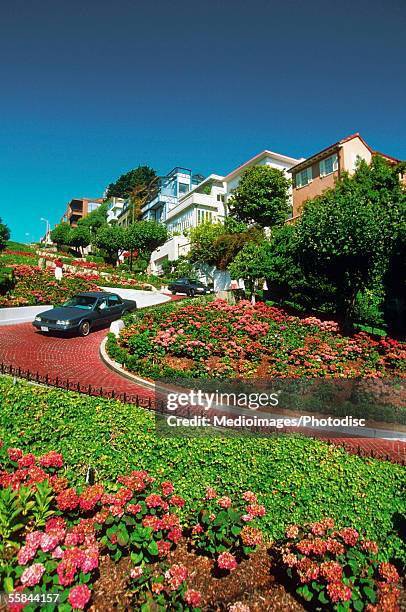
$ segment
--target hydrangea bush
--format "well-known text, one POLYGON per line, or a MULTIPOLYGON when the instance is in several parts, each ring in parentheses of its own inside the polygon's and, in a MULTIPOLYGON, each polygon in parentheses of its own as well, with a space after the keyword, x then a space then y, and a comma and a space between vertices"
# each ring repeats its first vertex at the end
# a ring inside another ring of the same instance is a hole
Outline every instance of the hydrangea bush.
POLYGON ((112 337, 107 346, 112 357, 125 365, 128 369, 153 378, 168 376, 207 378, 217 378, 330 377, 350 378, 365 377, 406 376, 406 349, 404 344, 388 338, 377 341, 363 331, 350 338, 339 334, 337 322, 321 321, 313 317, 302 319, 288 315, 280 309, 262 303, 252 304, 245 300, 233 306, 222 300, 216 300, 208 303, 196 302, 192 305, 153 309, 135 314, 116 342, 112 337))
POLYGON ((294 583, 299 596, 324 610, 336 610, 340 612, 347 610, 374 612, 394 612, 398 609, 397 604, 400 578, 396 567, 390 563, 380 561, 378 545, 374 542, 363 538, 354 528, 335 529, 334 521, 329 517, 324 520, 303 526, 292 525, 287 528, 285 544, 281 547, 281 563, 294 583))

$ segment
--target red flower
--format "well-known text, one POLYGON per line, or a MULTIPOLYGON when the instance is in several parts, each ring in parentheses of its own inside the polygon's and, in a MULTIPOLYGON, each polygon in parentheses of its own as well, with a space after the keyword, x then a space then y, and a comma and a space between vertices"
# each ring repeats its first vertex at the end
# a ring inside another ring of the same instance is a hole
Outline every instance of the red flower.
POLYGON ((23 456, 23 452, 21 449, 17 448, 9 448, 8 447, 7 452, 11 461, 17 461, 23 456))
POLYGON ((181 497, 177 495, 175 495, 171 497, 169 501, 171 505, 179 507, 183 507, 185 504, 185 500, 181 497))
POLYGON ((48 467, 59 468, 63 467, 63 458, 62 454, 58 453, 55 451, 50 451, 39 458, 39 463, 44 467, 48 467))
POLYGON ((185 602, 190 606, 194 607, 198 607, 200 605, 202 597, 200 592, 193 589, 188 589, 185 594, 184 597, 185 602))
POLYGON ((69 488, 59 494, 56 499, 58 508, 63 511, 76 509, 79 504, 79 497, 77 494, 76 489, 72 488, 69 488))

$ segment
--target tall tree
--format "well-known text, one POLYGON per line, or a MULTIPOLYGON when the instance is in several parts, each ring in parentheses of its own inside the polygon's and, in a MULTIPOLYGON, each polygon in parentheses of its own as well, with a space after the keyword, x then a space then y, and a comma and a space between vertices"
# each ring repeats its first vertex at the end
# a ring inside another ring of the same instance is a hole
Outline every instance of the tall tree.
POLYGON ((229 205, 230 214, 240 221, 257 224, 263 227, 270 227, 284 223, 288 216, 289 210, 289 187, 291 183, 282 171, 268 166, 254 166, 245 170, 237 187, 234 191, 228 205, 229 205))
POLYGON ((129 196, 131 192, 142 186, 146 187, 156 176, 155 170, 145 164, 144 166, 140 166, 123 174, 114 182, 108 186, 106 196, 107 198, 114 197, 125 198, 129 196))
POLYGON ((8 227, 6 224, 2 223, 2 219, 0 217, 0 251, 5 249, 5 248, 10 237, 10 232, 8 227))
POLYGON ((375 158, 369 166, 362 162, 353 177, 346 176, 336 183, 335 187, 305 205, 304 211, 298 227, 298 247, 302 264, 305 270, 310 270, 324 274, 337 289, 337 311, 343 318, 347 331, 351 330, 357 293, 369 288, 378 265, 384 269, 393 250, 396 230, 405 214, 406 193, 400 185, 397 171, 381 158, 375 158))
POLYGON ((71 228, 69 224, 65 222, 59 224, 51 231, 50 235, 52 242, 56 244, 59 248, 64 245, 69 245, 71 232, 71 228))

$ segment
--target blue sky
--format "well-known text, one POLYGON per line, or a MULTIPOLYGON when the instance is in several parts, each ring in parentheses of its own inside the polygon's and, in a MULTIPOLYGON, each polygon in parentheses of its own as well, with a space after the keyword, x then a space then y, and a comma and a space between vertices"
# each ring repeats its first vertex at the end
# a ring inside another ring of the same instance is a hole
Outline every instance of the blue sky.
POLYGON ((162 175, 178 164, 200 173, 226 173, 264 148, 295 156, 306 156, 358 130, 373 148, 406 160, 406 36, 406 3, 402 0, 343 0, 338 4, 323 0, 293 1, 189 0, 96 0, 27 1, 13 0, 0 6, 1 95, 0 100, 0 216, 9 225, 15 240, 39 239, 45 226, 40 217, 47 217, 53 225, 62 217, 67 201, 74 197, 97 197, 115 177, 139 164, 149 163, 162 175))

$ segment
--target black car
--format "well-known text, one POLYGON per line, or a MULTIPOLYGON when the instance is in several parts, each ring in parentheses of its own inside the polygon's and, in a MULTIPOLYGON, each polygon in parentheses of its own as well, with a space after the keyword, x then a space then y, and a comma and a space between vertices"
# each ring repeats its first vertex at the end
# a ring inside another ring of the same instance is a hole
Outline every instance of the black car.
POLYGON ((187 295, 192 297, 196 295, 203 295, 210 292, 209 288, 201 282, 187 278, 181 278, 173 282, 168 285, 168 289, 174 294, 177 293, 184 293, 187 295))
POLYGON ((92 328, 105 326, 118 319, 127 313, 136 310, 137 306, 136 302, 132 300, 124 300, 117 294, 106 292, 82 292, 71 298, 61 306, 43 312, 36 316, 33 325, 42 332, 49 332, 53 331, 64 332, 78 332, 83 336, 87 336, 92 328))

